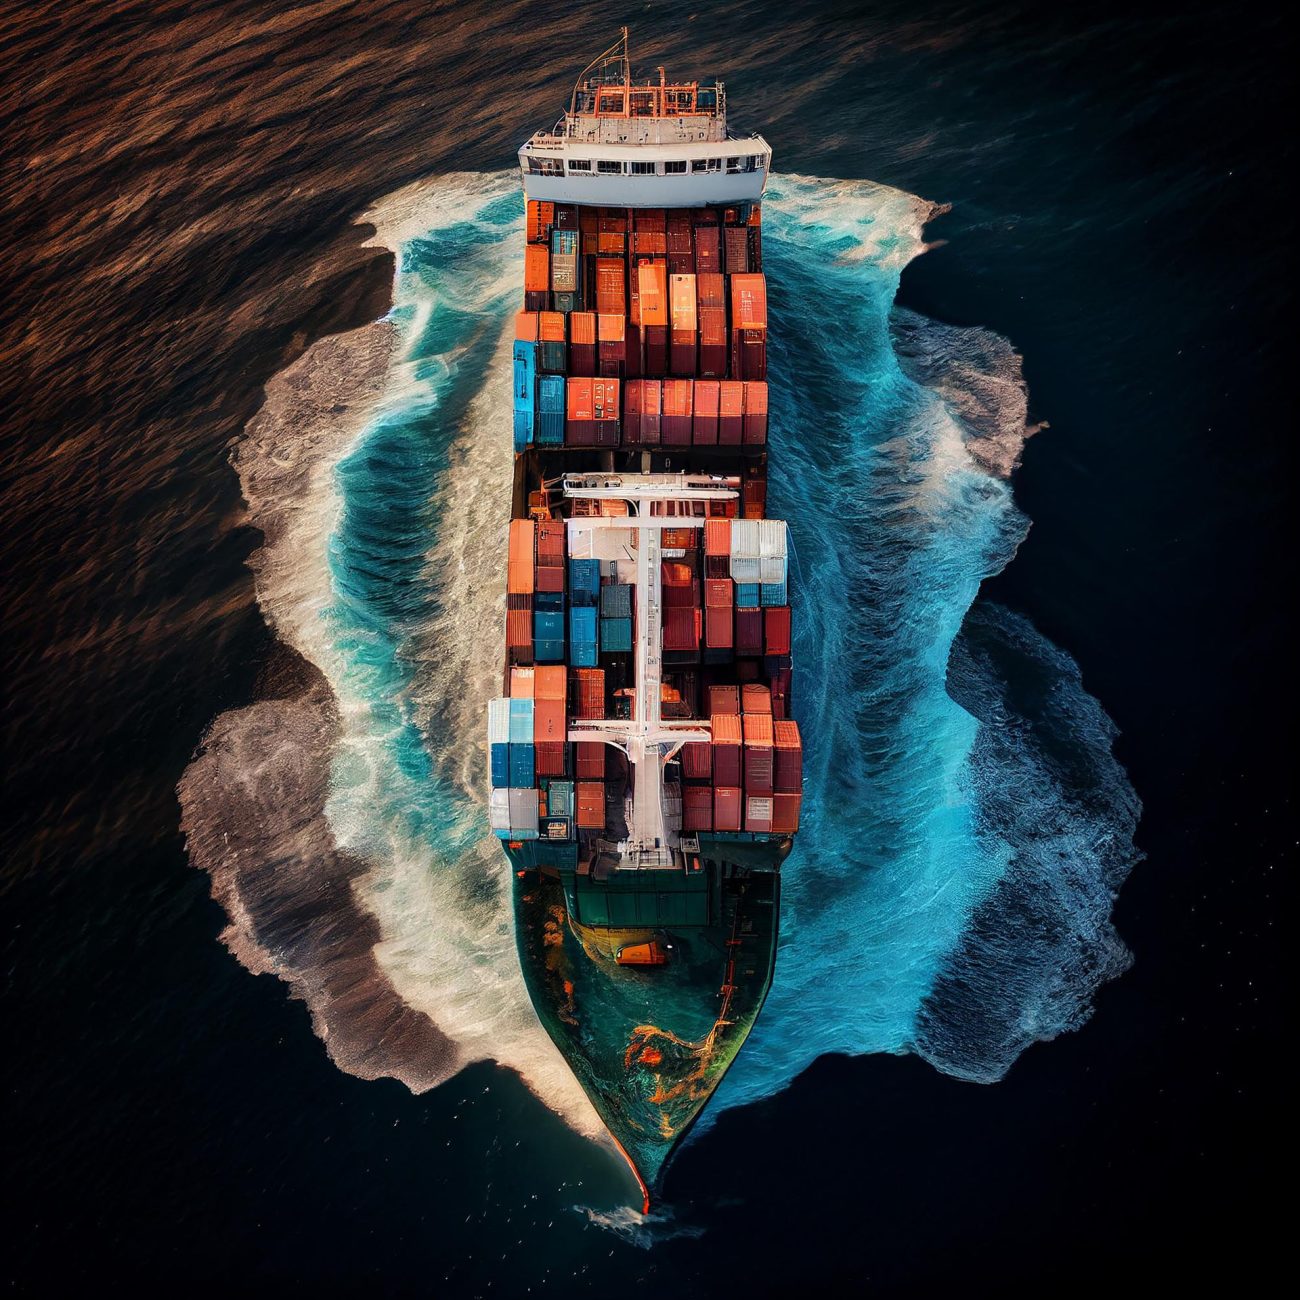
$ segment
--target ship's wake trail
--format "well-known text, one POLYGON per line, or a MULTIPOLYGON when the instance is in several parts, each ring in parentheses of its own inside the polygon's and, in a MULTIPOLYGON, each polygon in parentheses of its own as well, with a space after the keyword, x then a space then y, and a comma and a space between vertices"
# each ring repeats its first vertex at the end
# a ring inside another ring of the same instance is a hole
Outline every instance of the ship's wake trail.
MULTIPOLYGON (((1114 731, 1069 660, 1021 619, 978 600, 979 581, 1006 565, 1027 528, 1005 481, 1029 432, 1018 358, 996 335, 942 327, 892 308, 901 268, 921 251, 927 204, 869 184, 780 177, 764 207, 764 263, 770 279, 774 514, 791 522, 797 614, 795 701, 809 752, 803 828, 785 870, 781 951, 769 1005, 714 1104, 737 1104, 773 1092, 823 1052, 918 1052, 947 1073, 996 1080, 1026 1046, 1081 1023, 1098 985, 1128 961, 1109 921, 1114 893, 1132 863, 1137 801, 1110 751, 1114 731)), ((510 471, 509 330, 521 280, 522 204, 509 175, 446 177, 397 194, 368 217, 400 259, 393 308, 387 321, 317 345, 275 382, 233 459, 265 544, 254 559, 260 604, 299 671, 273 675, 267 699, 220 718, 180 787, 189 847, 230 917, 225 940, 250 969, 278 973, 310 1005, 317 1028, 341 1068, 430 1088, 475 1059, 503 1063, 582 1132, 597 1132, 597 1119, 530 1009, 514 952, 504 860, 485 825, 484 703, 498 685, 510 471)))

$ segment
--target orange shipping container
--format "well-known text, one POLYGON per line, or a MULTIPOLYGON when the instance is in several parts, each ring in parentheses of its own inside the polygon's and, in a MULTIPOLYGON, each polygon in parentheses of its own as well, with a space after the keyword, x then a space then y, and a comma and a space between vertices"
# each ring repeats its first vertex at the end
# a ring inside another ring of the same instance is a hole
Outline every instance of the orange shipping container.
POLYGON ((770 717, 772 712, 770 691, 769 687, 761 683, 745 683, 742 689, 742 712, 747 715, 766 715, 770 717))
POLYGON ((800 794, 783 793, 777 792, 772 798, 771 832, 778 834, 793 834, 798 831, 800 819, 802 798, 800 794))
POLYGON ((539 319, 540 313, 533 311, 518 311, 515 317, 515 337, 516 341, 537 342, 539 335, 539 319))
POLYGON ((697 275, 697 299, 700 308, 711 308, 724 309, 726 305, 724 275, 716 272, 702 272, 697 275))
POLYGON ((626 235, 622 232, 600 230, 597 236, 597 252, 601 255, 610 255, 623 256, 626 246, 626 235))
POLYGON ((589 378, 581 378, 569 377, 566 382, 566 413, 568 421, 589 421, 593 419, 593 380, 589 378))
POLYGON ((626 269, 623 260, 599 258, 596 265, 597 309, 600 313, 616 314, 626 314, 626 269))
POLYGON ((534 693, 537 699, 550 701, 557 700, 563 703, 567 698, 567 673, 563 664, 540 666, 535 669, 535 680, 534 693))
POLYGON ((731 526, 729 518, 715 519, 707 519, 704 529, 705 549, 706 556, 730 556, 730 536, 731 526))
POLYGON ((682 274, 670 276, 670 292, 671 326, 675 333, 694 334, 697 327, 696 304, 696 279, 694 275, 682 274))
POLYGON ((526 245, 525 256, 525 291, 549 292, 549 250, 545 244, 533 245, 526 245))
POLYGON ((539 337, 542 342, 564 342, 566 337, 565 330, 565 318, 563 313, 557 312, 544 311, 539 314, 539 337))
POLYGON ((569 315, 570 341, 574 344, 594 344, 596 340, 596 314, 588 312, 574 312, 569 315))
POLYGON ((618 313, 603 313, 598 316, 598 338, 600 342, 622 342, 625 336, 625 316, 618 313))
POLYGON ((767 321, 765 277, 762 273, 732 275, 731 280, 732 314, 731 329, 766 329, 767 321))
POLYGON ((605 715, 605 673, 603 669, 595 668, 581 668, 573 670, 577 685, 576 693, 577 707, 576 718, 588 720, 602 719, 605 715))
POLYGON ((565 703, 563 699, 536 699, 534 705, 534 743, 563 743, 566 737, 565 716, 565 703))
POLYGON ((773 720, 770 713, 746 712, 742 716, 744 742, 747 748, 772 748, 774 743, 773 720))
POLYGON ((667 273, 665 263, 651 263, 638 266, 637 272, 640 314, 639 324, 651 326, 667 326, 669 320, 667 294, 667 273))
POLYGON ((533 698, 535 693, 535 669, 530 667, 513 667, 510 674, 510 698, 533 698))
POLYGON ((591 781, 578 781, 576 785, 576 814, 577 826, 581 829, 603 830, 605 826, 605 804, 603 783, 591 781))
POLYGON ((527 650, 527 657, 531 659, 533 639, 533 616, 531 608, 531 598, 527 598, 529 608, 507 609, 507 645, 510 650, 517 651, 527 650))
POLYGON ((693 385, 690 379, 664 379, 662 383, 662 413, 664 417, 689 417, 692 412, 692 403, 693 385))
POLYGON ((530 520, 512 520, 510 528, 508 558, 508 592, 514 594, 531 594, 534 590, 535 577, 534 544, 535 524, 530 520))
POLYGON ((740 715, 739 689, 736 685, 711 685, 708 689, 709 711, 710 716, 722 714, 736 716, 740 715))
POLYGON ((589 381, 591 388, 592 418, 598 421, 617 421, 619 417, 619 396, 620 380, 612 378, 597 378, 589 381))

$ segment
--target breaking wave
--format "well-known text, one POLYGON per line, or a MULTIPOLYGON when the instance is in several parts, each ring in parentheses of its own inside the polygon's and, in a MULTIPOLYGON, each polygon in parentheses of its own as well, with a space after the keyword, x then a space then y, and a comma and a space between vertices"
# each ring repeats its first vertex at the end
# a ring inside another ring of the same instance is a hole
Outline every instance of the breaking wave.
MULTIPOLYGON (((781 948, 771 1000, 714 1107, 770 1095, 823 1052, 919 1052, 941 1070, 969 1079, 996 1080, 1027 1045, 1080 1024, 1096 987, 1129 960, 1109 921, 1113 897, 1132 863, 1138 803, 1110 749, 1115 732, 1068 659, 1021 619, 978 600, 979 582, 1008 564, 1027 528, 1006 482, 1030 433, 1018 356, 996 334, 942 326, 892 307, 903 267, 924 249, 921 230, 936 209, 908 195, 863 183, 779 177, 763 210, 773 329, 771 512, 790 520, 797 608, 795 709, 808 739, 804 826, 785 871, 781 948)), ((385 322, 320 343, 278 377, 232 458, 264 545, 254 560, 259 601, 276 634, 300 659, 275 696, 220 718, 180 788, 191 858, 208 872, 231 921, 224 938, 250 969, 277 973, 310 1005, 317 1029, 341 1068, 426 1089, 481 1058, 508 1066, 581 1132, 598 1133, 596 1116, 533 1015, 515 961, 504 858, 486 832, 483 747, 485 700, 496 690, 510 469, 508 339, 521 273, 522 206, 512 174, 443 177, 396 194, 367 217, 399 259, 393 308, 385 322)))

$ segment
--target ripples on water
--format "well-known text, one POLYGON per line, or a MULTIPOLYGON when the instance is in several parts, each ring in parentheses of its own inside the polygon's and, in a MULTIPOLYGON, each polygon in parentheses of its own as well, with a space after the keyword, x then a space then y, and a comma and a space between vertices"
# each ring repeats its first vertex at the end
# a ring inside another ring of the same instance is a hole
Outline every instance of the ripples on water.
MULTIPOLYGON (((796 710, 809 741, 804 827, 785 870, 782 947, 769 1005, 713 1109, 770 1095, 824 1052, 918 1052, 947 1073, 992 1082, 1028 1044, 1082 1023, 1098 983, 1122 970, 1128 957, 1108 922, 1113 896, 1132 861, 1137 802, 1110 751, 1114 728, 1082 689, 1075 666, 1020 619, 977 600, 980 581, 1008 563, 1027 528, 1006 483, 1029 429, 1018 357, 995 335, 940 326, 892 308, 901 268, 921 251, 928 204, 873 185, 786 176, 775 180, 763 215, 773 317, 773 512, 791 520, 798 622, 796 710)), ((483 713, 496 683, 503 604, 498 571, 508 514, 508 340, 520 272, 521 208, 514 175, 456 175, 401 191, 368 215, 400 262, 389 322, 319 344, 269 389, 269 402, 234 456, 264 547, 255 560, 259 601, 274 629, 320 672, 330 690, 225 716, 181 787, 192 857, 209 870, 232 921, 226 939, 248 966, 281 974, 307 1002, 337 1064, 367 1077, 388 1073, 422 1089, 480 1058, 510 1066, 580 1131, 598 1132, 589 1106, 533 1016, 517 970, 502 859, 484 821, 483 713), (270 819, 272 860, 251 835, 232 858, 225 836, 270 819), (324 845, 328 892, 284 891, 283 873, 310 883, 324 845), (259 811, 240 793, 260 779, 289 796, 259 811), (233 757, 261 754, 252 773, 233 757), (291 921, 293 945, 273 941, 291 921)))

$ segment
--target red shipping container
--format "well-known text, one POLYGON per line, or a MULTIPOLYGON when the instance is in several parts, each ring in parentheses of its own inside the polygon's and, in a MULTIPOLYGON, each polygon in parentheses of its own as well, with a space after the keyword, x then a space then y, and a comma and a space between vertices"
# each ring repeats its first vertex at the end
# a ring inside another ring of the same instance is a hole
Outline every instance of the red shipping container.
POLYGON ((569 373, 582 377, 590 377, 596 375, 596 314, 589 312, 574 312, 569 315, 570 346, 569 351, 569 373))
POLYGON ((717 579, 705 579, 705 607, 724 607, 730 609, 734 603, 734 584, 730 578, 721 578, 717 579))
POLYGON ((794 834, 799 829, 802 795, 777 792, 772 799, 771 832, 775 834, 794 834))
POLYGON ((689 446, 691 442, 692 418, 692 381, 688 379, 667 379, 662 382, 662 411, 661 440, 664 445, 689 446))
POLYGON ((603 256, 617 256, 622 257, 626 251, 626 234, 622 232, 600 230, 597 234, 597 253, 603 256))
POLYGON ((724 231, 724 244, 726 267, 726 273, 732 276, 747 273, 749 268, 748 228, 727 226, 724 231))
POLYGON ((712 745, 706 742, 692 742, 684 745, 679 753, 683 777, 687 780, 710 780, 712 776, 712 745))
POLYGON ((694 380, 692 428, 692 442, 696 445, 715 445, 718 440, 718 420, 720 395, 719 382, 712 380, 694 380))
POLYGON ((719 273, 698 273, 697 278, 697 300, 699 308, 724 309, 725 316, 726 301, 724 276, 719 273))
POLYGON ((720 244, 720 235, 717 225, 711 226, 699 226, 695 227, 694 251, 695 255, 694 262, 697 273, 721 273, 720 244))
POLYGON ((601 742, 592 742, 588 741, 575 744, 576 775, 579 780, 590 780, 603 781, 605 773, 605 744, 601 742))
POLYGON ((742 824, 742 793, 739 787, 731 786, 727 787, 719 786, 714 788, 714 830, 721 832, 739 832, 742 824))
POLYGON ((622 259, 598 258, 596 265, 596 303, 598 312, 607 314, 627 315, 626 279, 626 265, 622 259))
POLYGON ((536 552, 539 563, 554 563, 563 561, 565 553, 565 526, 563 521, 554 519, 536 520, 536 552))
POLYGON ((554 565, 544 564, 539 564, 535 571, 535 589, 540 592, 559 593, 565 591, 565 568, 562 562, 554 565))
POLYGON ((742 773, 742 723, 740 715, 720 713, 711 715, 713 779, 717 785, 741 786, 742 773))
POLYGON ((573 377, 566 380, 566 412, 565 445, 586 446, 593 445, 595 438, 593 399, 593 379, 573 377))
POLYGON ((762 683, 752 682, 744 684, 741 690, 741 708, 743 714, 760 714, 771 715, 771 701, 769 688, 762 683))
POLYGON ((742 429, 742 441, 747 444, 761 444, 766 442, 768 427, 768 387, 766 381, 746 381, 743 386, 744 390, 744 409, 742 429))
POLYGON ((709 785, 685 786, 683 792, 683 804, 682 827, 684 832, 709 831, 713 829, 713 790, 709 785))
POLYGON ((789 655, 791 651, 791 627, 792 623, 791 606, 771 606, 764 609, 764 654, 769 655, 789 655))
POLYGON ((517 598, 526 602, 526 606, 508 608, 506 617, 507 645, 515 662, 532 663, 533 625, 532 600, 531 596, 517 598))
POLYGON ((640 377, 643 373, 641 336, 640 327, 629 322, 626 327, 625 338, 624 367, 624 373, 626 377, 640 377))
POLYGON ((761 608, 738 608, 735 612, 735 648, 737 655, 760 656, 763 651, 763 620, 761 608))
POLYGON ((720 382, 719 445, 738 445, 742 444, 743 423, 744 389, 741 382, 732 380, 720 382))
POLYGON ((740 715, 740 696, 739 687, 727 684, 721 685, 712 685, 708 688, 709 710, 711 716, 715 714, 740 715))
POLYGON ((663 649, 667 651, 691 651, 698 650, 701 638, 702 613, 698 607, 666 607, 663 611, 663 649))
POLYGON ((774 748, 771 742, 772 734, 772 719, 766 714, 744 715, 744 787, 748 795, 766 796, 773 794, 774 764, 774 748))
POLYGON ((621 376, 626 353, 625 330, 625 318, 620 314, 599 314, 597 318, 598 322, 598 370, 602 375, 621 376))
POLYGON ((734 378, 756 381, 766 380, 766 330, 745 330, 733 331, 732 352, 732 373, 734 378))
POLYGON ((567 765, 567 745, 563 742, 537 742, 534 749, 535 776, 544 777, 562 777, 566 775, 567 765))
POLYGON ((745 518, 765 518, 766 484, 766 479, 759 477, 745 479, 742 489, 745 518))
POLYGON ((661 382, 656 379, 641 380, 640 417, 640 443, 644 445, 659 445, 661 441, 661 415, 662 403, 661 382))
POLYGON ((772 833, 773 801, 771 795, 755 796, 746 791, 745 831, 755 833, 772 833))
POLYGON ((719 379, 725 377, 727 364, 727 337, 724 307, 707 307, 701 306, 699 310, 699 337, 698 372, 701 377, 719 379))
POLYGON ((634 232, 632 244, 634 255, 664 255, 668 252, 666 233, 661 230, 653 230, 639 229, 634 232))
POLYGON ((734 642, 733 608, 729 605, 721 606, 707 607, 705 611, 705 645, 710 649, 732 649, 734 642))
POLYGON ((591 781, 577 781, 575 792, 576 816, 577 825, 580 829, 601 830, 605 829, 605 804, 603 783, 591 781))
POLYGON ((774 747, 774 771, 773 780, 774 790, 779 794, 796 794, 802 791, 802 742, 798 724, 792 720, 782 719, 773 721, 774 747))
POLYGON ((602 719, 606 716, 605 709, 605 671, 599 668, 576 668, 571 671, 575 681, 576 719, 602 719))

